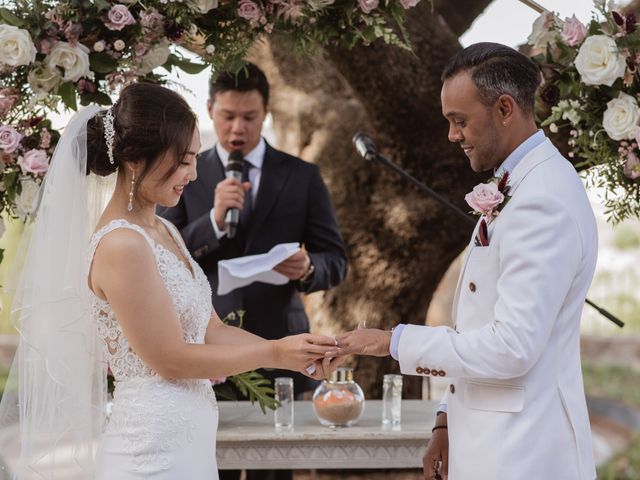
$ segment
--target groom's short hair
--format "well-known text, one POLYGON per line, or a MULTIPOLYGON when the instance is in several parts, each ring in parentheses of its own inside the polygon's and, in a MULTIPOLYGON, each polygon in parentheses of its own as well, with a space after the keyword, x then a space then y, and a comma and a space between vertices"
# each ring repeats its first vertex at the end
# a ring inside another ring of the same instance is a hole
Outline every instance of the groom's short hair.
POLYGON ((215 72, 211 78, 209 86, 209 98, 213 103, 216 94, 228 91, 235 91, 246 92, 254 90, 258 91, 262 97, 265 108, 267 107, 269 99, 269 84, 263 71, 253 63, 247 62, 246 65, 236 72, 226 71, 215 72))
POLYGON ((540 70, 531 59, 512 48, 498 43, 483 42, 474 44, 462 50, 452 57, 445 67, 441 78, 443 82, 448 79, 462 72, 470 72, 472 79, 480 94, 480 101, 488 106, 493 106, 501 95, 510 95, 524 112, 528 114, 533 114, 536 91, 540 81, 540 70))

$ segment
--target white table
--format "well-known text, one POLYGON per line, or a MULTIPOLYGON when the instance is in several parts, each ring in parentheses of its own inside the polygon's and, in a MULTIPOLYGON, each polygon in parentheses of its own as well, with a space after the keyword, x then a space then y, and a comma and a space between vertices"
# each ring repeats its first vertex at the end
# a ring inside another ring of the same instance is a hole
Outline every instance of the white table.
POLYGON ((390 429, 381 425, 381 400, 367 400, 364 412, 357 425, 347 428, 332 429, 321 425, 314 414, 311 402, 303 401, 294 403, 294 427, 292 431, 277 431, 274 427, 274 414, 269 410, 265 416, 256 405, 252 406, 249 402, 219 402, 219 425, 217 439, 217 460, 219 469, 305 469, 420 468, 425 447, 430 437, 438 402, 417 400, 402 400, 402 425, 390 429))

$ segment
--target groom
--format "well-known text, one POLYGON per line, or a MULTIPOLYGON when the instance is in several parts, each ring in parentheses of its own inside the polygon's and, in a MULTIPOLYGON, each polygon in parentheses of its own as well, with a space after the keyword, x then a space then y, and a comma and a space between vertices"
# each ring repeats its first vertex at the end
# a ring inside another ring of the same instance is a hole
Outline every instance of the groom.
POLYGON ((464 259, 453 306, 454 328, 399 325, 391 332, 363 328, 337 337, 344 354, 391 355, 398 360, 403 374, 449 377, 450 385, 440 407, 433 434, 423 458, 425 479, 438 478, 436 470, 450 480, 541 479, 591 480, 596 479, 589 422, 582 381, 579 342, 579 325, 585 297, 593 276, 597 253, 597 233, 594 217, 581 182, 574 168, 537 128, 534 119, 534 98, 540 75, 533 61, 507 46, 483 42, 464 49, 451 59, 443 72, 442 111, 449 124, 449 141, 459 143, 475 172, 491 170, 502 180, 502 194, 486 186, 487 198, 467 197, 471 205, 486 211, 474 231, 464 259))

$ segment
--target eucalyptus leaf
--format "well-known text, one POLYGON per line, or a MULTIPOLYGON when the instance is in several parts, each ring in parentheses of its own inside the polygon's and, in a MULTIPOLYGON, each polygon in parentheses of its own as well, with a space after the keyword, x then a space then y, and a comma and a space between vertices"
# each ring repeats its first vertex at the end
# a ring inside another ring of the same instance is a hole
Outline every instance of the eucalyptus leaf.
POLYGON ((13 26, 20 27, 24 26, 25 22, 8 9, 0 6, 0 16, 5 23, 13 26))

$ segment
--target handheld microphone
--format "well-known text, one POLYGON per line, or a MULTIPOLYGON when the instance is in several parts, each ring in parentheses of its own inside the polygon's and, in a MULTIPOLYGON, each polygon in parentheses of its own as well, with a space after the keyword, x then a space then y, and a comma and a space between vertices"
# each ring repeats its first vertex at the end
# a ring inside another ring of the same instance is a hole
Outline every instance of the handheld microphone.
POLYGON ((353 144, 360 155, 366 160, 371 161, 375 159, 378 155, 376 146, 372 139, 363 132, 360 132, 355 134, 352 140, 353 144))
MULTIPOLYGON (((243 173, 245 166, 245 161, 241 152, 239 151, 232 151, 229 156, 228 163, 225 170, 226 172, 226 178, 232 178, 236 179, 240 182, 242 182, 243 173)), ((240 210, 236 208, 229 208, 227 211, 225 216, 226 230, 227 237, 231 239, 235 237, 237 230, 240 214, 240 210)))

